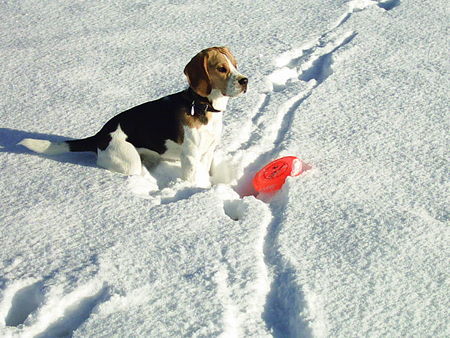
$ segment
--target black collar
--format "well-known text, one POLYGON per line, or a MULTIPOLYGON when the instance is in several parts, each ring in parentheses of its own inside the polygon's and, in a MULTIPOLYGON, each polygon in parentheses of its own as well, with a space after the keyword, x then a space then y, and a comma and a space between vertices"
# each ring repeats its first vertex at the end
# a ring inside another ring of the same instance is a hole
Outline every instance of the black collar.
POLYGON ((185 94, 186 98, 191 102, 191 109, 188 114, 195 115, 205 115, 207 111, 208 112, 220 112, 220 110, 216 110, 212 105, 212 104, 208 99, 208 98, 201 96, 194 92, 190 86, 186 91, 185 94))

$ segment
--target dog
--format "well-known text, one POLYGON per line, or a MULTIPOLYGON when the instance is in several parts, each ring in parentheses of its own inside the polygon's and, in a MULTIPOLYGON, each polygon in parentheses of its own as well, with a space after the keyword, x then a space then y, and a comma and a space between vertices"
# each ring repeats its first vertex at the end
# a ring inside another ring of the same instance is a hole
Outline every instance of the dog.
POLYGON ((60 154, 66 152, 93 152, 97 154, 97 165, 106 169, 126 175, 141 175, 142 161, 152 162, 160 159, 171 160, 180 160, 182 179, 194 183, 204 179, 205 174, 209 178, 215 148, 220 140, 222 129, 222 115, 225 110, 229 97, 235 97, 247 91, 248 79, 237 70, 237 61, 227 47, 211 47, 197 53, 184 68, 184 73, 187 77, 189 85, 187 89, 165 97, 136 106, 117 115, 107 122, 96 135, 82 139, 57 142, 33 139, 24 139, 18 143, 35 152, 50 155, 60 154))

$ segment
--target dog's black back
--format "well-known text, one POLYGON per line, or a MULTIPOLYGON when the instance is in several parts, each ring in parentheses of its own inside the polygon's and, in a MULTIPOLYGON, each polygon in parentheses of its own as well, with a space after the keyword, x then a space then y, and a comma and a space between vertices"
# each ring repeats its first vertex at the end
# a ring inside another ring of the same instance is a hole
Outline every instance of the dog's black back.
POLYGON ((181 144, 183 141, 183 120, 191 113, 193 105, 195 105, 194 115, 201 123, 202 119, 202 109, 197 109, 197 104, 203 104, 205 111, 209 108, 192 90, 188 89, 162 98, 154 101, 147 102, 120 113, 107 122, 97 134, 91 137, 79 140, 66 141, 69 145, 71 151, 75 152, 80 151, 88 151, 97 152, 97 149, 105 150, 109 144, 111 140, 110 134, 116 131, 120 125, 121 130, 127 135, 127 141, 137 148, 144 148, 152 150, 162 155, 167 149, 165 145, 166 139, 181 144))

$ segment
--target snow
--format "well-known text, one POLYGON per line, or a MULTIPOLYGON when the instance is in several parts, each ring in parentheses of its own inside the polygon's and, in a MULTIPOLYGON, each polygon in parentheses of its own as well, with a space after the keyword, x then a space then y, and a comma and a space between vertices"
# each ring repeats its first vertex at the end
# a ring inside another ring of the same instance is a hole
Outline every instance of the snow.
POLYGON ((30 0, 0 4, 1 91, 0 164, 2 176, 0 187, 0 336, 37 337, 68 336, 135 336, 148 337, 199 336, 250 337, 449 336, 448 161, 448 5, 442 0, 427 3, 417 0, 394 0, 229 2, 173 1, 91 3, 80 1, 45 2, 30 0), (239 61, 239 70, 249 77, 249 91, 242 97, 231 99, 224 117, 224 132, 219 150, 223 158, 215 184, 209 188, 192 187, 180 180, 181 170, 176 162, 163 163, 140 176, 125 177, 97 167, 95 156, 82 153, 40 157, 15 144, 27 137, 58 141, 92 135, 112 116, 130 107, 181 90, 187 85, 182 68, 198 50, 215 45, 228 45, 239 61), (300 177, 289 178, 281 191, 273 196, 256 196, 250 184, 253 174, 270 160, 296 154, 310 167, 300 177))

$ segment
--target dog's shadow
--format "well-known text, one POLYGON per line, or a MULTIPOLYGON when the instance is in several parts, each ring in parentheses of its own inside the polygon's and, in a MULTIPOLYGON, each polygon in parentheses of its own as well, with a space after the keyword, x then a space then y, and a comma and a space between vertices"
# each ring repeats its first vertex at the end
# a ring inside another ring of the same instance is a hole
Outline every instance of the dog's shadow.
POLYGON ((96 157, 94 153, 83 152, 77 153, 70 153, 51 156, 36 153, 19 144, 18 143, 25 138, 29 138, 47 140, 54 142, 60 142, 70 140, 70 138, 57 135, 38 133, 24 131, 6 128, 0 128, 0 153, 7 153, 26 154, 34 156, 44 157, 58 162, 67 163, 90 167, 96 167, 96 157))
MULTIPOLYGON (((84 166, 99 168, 96 163, 96 154, 87 152, 79 152, 55 155, 45 155, 36 153, 19 144, 17 144, 25 138, 48 140, 52 142, 60 142, 70 140, 70 138, 57 135, 29 132, 6 128, 0 128, 0 153, 7 153, 24 154, 41 157, 62 163, 67 163, 84 166)), ((153 195, 161 195, 160 192, 167 187, 171 187, 174 182, 181 177, 181 168, 172 162, 160 161, 151 165, 145 166, 155 181, 156 185, 154 191, 148 191, 144 193, 149 199, 153 195)), ((161 204, 166 204, 189 198, 193 195, 206 189, 187 187, 180 187, 167 196, 160 196, 161 200, 161 204)), ((138 185, 146 180, 141 176, 134 186, 130 186, 131 190, 137 195, 141 195, 138 191, 143 189, 138 185)))

